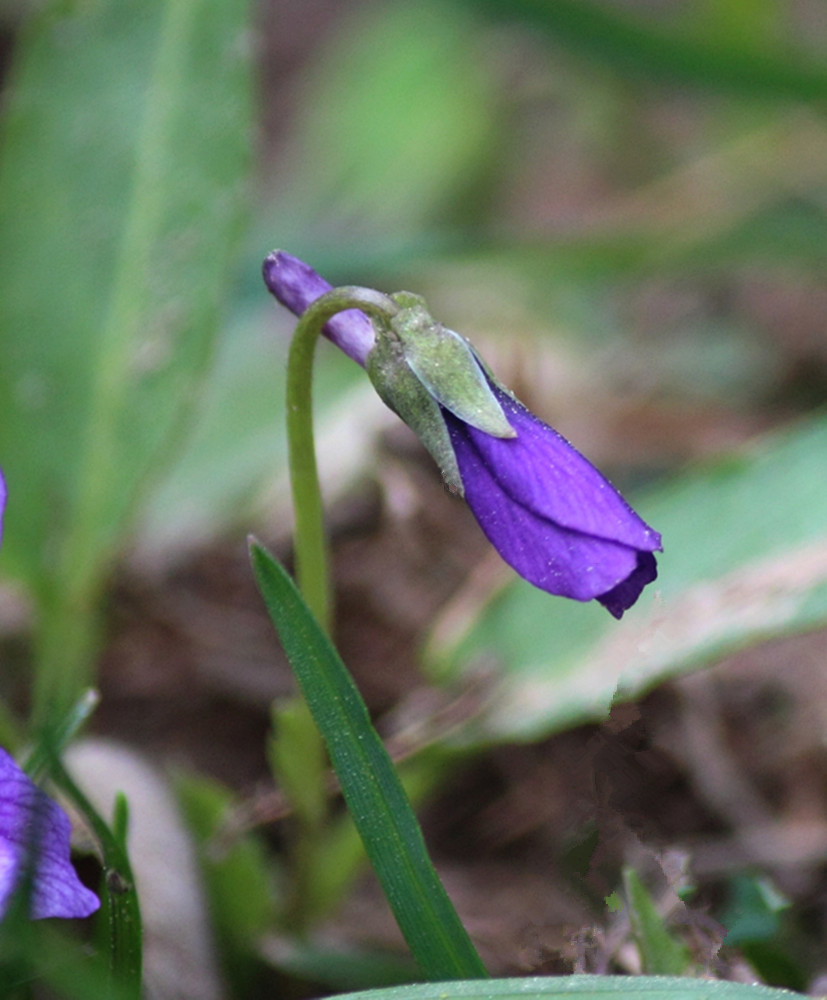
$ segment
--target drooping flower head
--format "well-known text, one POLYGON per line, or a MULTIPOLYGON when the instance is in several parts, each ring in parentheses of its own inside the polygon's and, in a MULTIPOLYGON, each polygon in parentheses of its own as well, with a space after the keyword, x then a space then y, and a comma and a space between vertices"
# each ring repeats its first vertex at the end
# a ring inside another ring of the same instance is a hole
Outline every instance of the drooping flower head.
MULTIPOLYGON (((342 311, 326 324, 324 334, 367 370, 382 399, 416 431, 439 465, 450 491, 464 496, 482 529, 506 562, 532 584, 552 594, 583 601, 596 600, 618 618, 635 603, 644 587, 657 578, 655 552, 661 550, 661 537, 642 520, 605 477, 561 435, 530 412, 498 382, 464 338, 431 319, 421 299, 406 292, 391 296, 400 311, 386 322, 372 320, 357 310, 342 311)), ((268 290, 297 316, 332 287, 306 264, 281 250, 267 256, 262 270, 268 290)))
POLYGON ((85 917, 96 911, 100 904, 97 895, 82 885, 70 861, 70 822, 63 809, 32 782, 5 750, 0 749, 0 920, 4 916, 14 893, 20 887, 29 892, 29 914, 32 919, 52 917, 69 918, 85 917))

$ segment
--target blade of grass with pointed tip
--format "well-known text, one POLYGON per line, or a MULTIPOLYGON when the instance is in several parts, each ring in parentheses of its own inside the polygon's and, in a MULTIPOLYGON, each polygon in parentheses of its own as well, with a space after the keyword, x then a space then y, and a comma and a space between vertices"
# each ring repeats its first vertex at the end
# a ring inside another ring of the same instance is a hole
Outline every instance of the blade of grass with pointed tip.
POLYGON ((429 858, 418 823, 388 755, 371 722, 365 705, 342 660, 312 615, 287 572, 255 540, 250 543, 251 559, 258 586, 313 717, 324 739, 345 798, 368 855, 403 934, 425 976, 432 979, 484 978, 486 971, 454 909, 429 858))

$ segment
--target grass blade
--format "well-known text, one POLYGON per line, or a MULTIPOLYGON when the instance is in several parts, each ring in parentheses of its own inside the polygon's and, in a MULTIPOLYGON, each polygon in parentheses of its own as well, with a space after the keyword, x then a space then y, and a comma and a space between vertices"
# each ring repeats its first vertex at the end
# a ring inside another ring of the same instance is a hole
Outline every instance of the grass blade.
POLYGON ((323 737, 349 809, 398 924, 421 969, 430 980, 486 977, 486 972, 439 879, 427 853, 421 830, 388 755, 371 722, 362 698, 335 649, 314 618, 285 570, 257 542, 251 541, 251 558, 258 586, 315 721, 323 737))

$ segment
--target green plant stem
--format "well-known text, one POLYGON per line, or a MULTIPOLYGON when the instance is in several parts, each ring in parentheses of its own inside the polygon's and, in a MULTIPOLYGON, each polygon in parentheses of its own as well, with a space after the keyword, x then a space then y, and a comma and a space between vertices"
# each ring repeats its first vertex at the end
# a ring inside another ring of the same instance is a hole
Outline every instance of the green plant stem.
POLYGON ((104 886, 102 896, 102 914, 107 921, 108 968, 111 993, 130 1000, 140 1000, 142 976, 142 925, 137 893, 126 847, 126 829, 128 824, 125 800, 121 797, 117 800, 112 830, 106 823, 72 779, 56 756, 49 761, 49 777, 81 814, 94 833, 101 848, 104 871, 104 886))
POLYGON ((312 406, 312 367, 316 342, 325 323, 339 312, 355 308, 381 319, 388 319, 400 310, 392 299, 374 290, 352 286, 344 286, 327 293, 312 303, 299 319, 289 352, 286 390, 289 467, 294 508, 296 576, 301 593, 322 627, 329 633, 331 609, 327 546, 323 524, 322 501, 315 453, 312 406))
POLYGON ((69 711, 61 718, 53 720, 47 729, 43 729, 37 734, 37 738, 24 762, 24 770, 35 783, 41 782, 49 773, 54 761, 59 760, 65 749, 89 719, 99 703, 99 695, 95 689, 89 688, 78 699, 69 711))
MULTIPOLYGON (((300 591, 324 631, 329 634, 331 623, 331 596, 328 549, 323 520, 323 506, 315 452, 312 394, 313 363, 316 344, 326 322, 339 312, 355 307, 385 320, 400 308, 390 298, 370 289, 347 286, 328 292, 311 304, 298 321, 288 356, 286 397, 289 470, 295 519, 294 540, 296 575, 300 591)), ((305 810, 301 797, 291 797, 291 774, 277 763, 299 753, 306 763, 315 758, 325 761, 323 742, 302 695, 298 693, 295 705, 285 707, 282 712, 294 715, 292 725, 274 733, 279 750, 273 756, 276 777, 290 800, 297 828, 291 853, 292 883, 284 919, 297 934, 306 930, 324 887, 318 886, 319 857, 325 850, 327 815, 325 803, 317 810, 305 810)), ((324 781, 320 771, 315 780, 324 781)), ((314 776, 305 773, 305 778, 312 781, 314 776)))

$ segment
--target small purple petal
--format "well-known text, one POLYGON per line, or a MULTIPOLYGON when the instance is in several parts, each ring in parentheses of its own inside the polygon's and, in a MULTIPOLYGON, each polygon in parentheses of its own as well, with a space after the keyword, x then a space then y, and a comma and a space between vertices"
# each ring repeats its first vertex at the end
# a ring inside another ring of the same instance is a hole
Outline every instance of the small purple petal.
POLYGON ((70 822, 62 808, 31 782, 6 751, 0 749, 0 918, 4 914, 12 894, 26 874, 32 852, 35 853, 30 915, 34 920, 49 917, 73 918, 89 916, 101 906, 96 895, 81 884, 70 860, 70 822))
POLYGON ((2 541, 3 527, 3 516, 6 502, 7 492, 2 470, 0 470, 0 541, 2 541))
POLYGON ((650 552, 639 552, 637 558, 637 567, 630 575, 611 590, 595 598, 616 618, 620 620, 625 610, 629 609, 637 600, 645 586, 657 579, 657 565, 654 555, 650 552))
MULTIPOLYGON (((276 299, 297 316, 301 316, 307 307, 333 287, 302 261, 283 251, 273 251, 264 261, 262 271, 266 286, 276 299)), ((369 318, 359 310, 354 309, 341 312, 332 318, 323 329, 323 333, 350 358, 365 368, 367 356, 374 344, 375 336, 373 327, 369 318)))
POLYGON ((581 601, 598 599, 616 618, 635 603, 645 585, 656 578, 656 563, 651 553, 661 548, 661 537, 644 523, 616 489, 556 431, 495 385, 494 390, 518 436, 512 439, 493 438, 443 411, 465 489, 465 497, 484 532, 506 562, 531 583, 547 592, 581 601))

